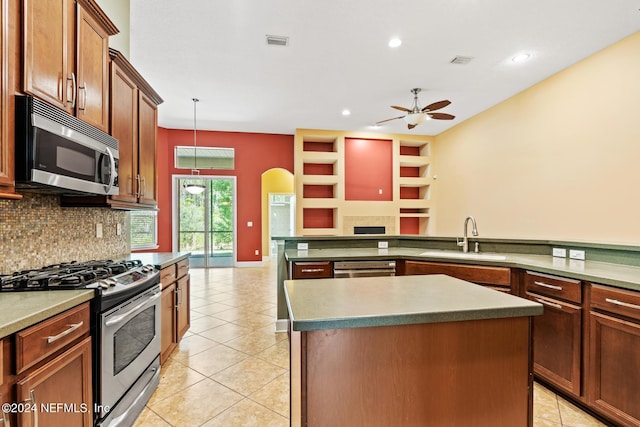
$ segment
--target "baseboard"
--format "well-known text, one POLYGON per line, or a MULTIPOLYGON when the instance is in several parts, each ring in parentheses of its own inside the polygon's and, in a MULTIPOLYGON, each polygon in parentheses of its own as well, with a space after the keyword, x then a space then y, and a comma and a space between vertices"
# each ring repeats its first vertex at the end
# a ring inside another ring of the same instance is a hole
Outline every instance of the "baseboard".
POLYGON ((276 322, 275 332, 278 333, 287 332, 288 330, 289 323, 288 319, 277 319, 276 322))

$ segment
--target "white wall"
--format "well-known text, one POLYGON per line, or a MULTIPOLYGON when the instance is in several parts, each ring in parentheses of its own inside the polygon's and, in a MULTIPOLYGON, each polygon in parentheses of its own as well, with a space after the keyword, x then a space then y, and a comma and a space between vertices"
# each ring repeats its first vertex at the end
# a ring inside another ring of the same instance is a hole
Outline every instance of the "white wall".
POLYGON ((99 5, 109 17, 120 31, 120 33, 109 38, 109 46, 117 50, 125 56, 125 58, 130 59, 130 0, 96 0, 99 5))
POLYGON ((640 70, 640 33, 636 33, 490 109, 437 136, 434 146, 435 171, 439 179, 434 182, 433 194, 437 219, 436 234, 444 236, 461 235, 464 218, 468 215, 476 216, 481 237, 498 237, 585 240, 598 242, 640 244, 640 70))

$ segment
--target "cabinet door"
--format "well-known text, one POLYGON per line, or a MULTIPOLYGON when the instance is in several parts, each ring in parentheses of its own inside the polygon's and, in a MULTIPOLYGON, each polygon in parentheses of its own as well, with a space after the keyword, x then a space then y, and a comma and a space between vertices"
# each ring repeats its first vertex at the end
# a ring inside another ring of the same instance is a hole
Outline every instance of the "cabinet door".
POLYGON ((86 122, 108 133, 108 35, 105 29, 88 13, 78 4, 77 8, 78 20, 77 29, 78 33, 77 44, 77 91, 76 116, 86 122))
POLYGON ((111 199, 134 203, 137 202, 138 183, 137 176, 138 152, 138 126, 137 122, 138 102, 138 90, 135 84, 122 69, 112 62, 111 67, 111 83, 110 87, 111 95, 110 109, 111 113, 111 135, 119 141, 119 164, 118 169, 119 195, 113 195, 111 199))
POLYGON ((626 321, 591 311, 590 316, 590 339, 588 388, 587 397, 590 404, 622 425, 636 426, 640 425, 640 362, 640 324, 634 322, 626 321))
POLYGON ((140 183, 141 187, 140 192, 139 203, 150 205, 157 205, 157 182, 156 159, 157 119, 157 107, 155 103, 140 91, 138 104, 139 108, 138 118, 139 132, 139 150, 138 169, 140 177, 140 183))
MULTIPOLYGON (((13 152, 13 138, 9 138, 8 126, 9 122, 9 110, 10 112, 9 102, 7 78, 2 78, 0 81, 0 186, 14 186, 14 178, 13 167, 14 163, 13 152)), ((2 1, 2 7, 0 7, 0 76, 6 76, 8 71, 7 64, 7 56, 6 41, 8 35, 4 29, 8 26, 4 24, 8 22, 7 9, 4 7, 5 1, 2 1)))
POLYGON ((177 328, 177 341, 179 342, 189 328, 190 324, 190 298, 189 300, 190 292, 190 277, 188 274, 177 281, 176 295, 177 328))
POLYGON ((578 397, 581 395, 581 357, 582 311, 581 307, 531 293, 527 293, 528 298, 544 305, 544 314, 533 317, 534 367, 535 373, 560 388, 578 397))
POLYGON ((59 356, 29 374, 17 383, 17 400, 28 404, 31 410, 18 413, 18 425, 25 427, 38 426, 92 426, 92 417, 93 402, 92 397, 91 338, 87 338, 59 356))
POLYGON ((511 282, 511 273, 509 268, 499 267, 480 266, 457 264, 440 263, 432 262, 406 261, 405 266, 405 275, 432 274, 444 274, 464 280, 480 284, 494 285, 506 287, 509 287, 511 282))
POLYGON ((74 72, 75 68, 75 4, 74 0, 23 0, 23 53, 24 91, 42 99, 73 114, 74 110, 74 100, 77 94, 74 83, 76 79, 74 72))
POLYGON ((176 330, 175 290, 177 285, 175 283, 163 289, 161 297, 161 363, 164 363, 177 345, 176 330))

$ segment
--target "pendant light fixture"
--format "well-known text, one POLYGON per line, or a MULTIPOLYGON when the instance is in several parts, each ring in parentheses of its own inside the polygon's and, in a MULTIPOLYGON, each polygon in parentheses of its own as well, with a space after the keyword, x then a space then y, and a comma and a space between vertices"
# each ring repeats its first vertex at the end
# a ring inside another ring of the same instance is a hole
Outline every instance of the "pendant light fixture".
MULTIPOLYGON (((199 176, 200 172, 197 167, 197 130, 196 123, 197 125, 196 116, 196 106, 199 101, 200 100, 196 98, 192 98, 194 105, 194 167, 191 171, 191 176, 199 176)), ((185 191, 191 194, 200 194, 205 191, 205 185, 191 183, 184 186, 185 191)))

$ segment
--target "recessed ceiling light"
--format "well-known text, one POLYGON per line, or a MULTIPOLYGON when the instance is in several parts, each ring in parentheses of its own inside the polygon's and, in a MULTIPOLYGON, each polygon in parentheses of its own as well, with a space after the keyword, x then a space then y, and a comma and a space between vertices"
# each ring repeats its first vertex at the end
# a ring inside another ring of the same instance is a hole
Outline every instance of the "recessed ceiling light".
POLYGON ((389 41, 388 45, 389 47, 394 48, 398 47, 402 44, 402 40, 401 40, 398 38, 393 38, 389 41))
POLYGON ((520 53, 511 58, 514 63, 519 63, 527 61, 532 56, 528 53, 520 53))
POLYGON ((349 116, 351 114, 350 110, 346 109, 343 109, 342 111, 342 115, 345 116, 349 116))

